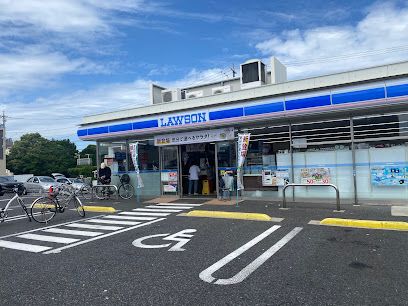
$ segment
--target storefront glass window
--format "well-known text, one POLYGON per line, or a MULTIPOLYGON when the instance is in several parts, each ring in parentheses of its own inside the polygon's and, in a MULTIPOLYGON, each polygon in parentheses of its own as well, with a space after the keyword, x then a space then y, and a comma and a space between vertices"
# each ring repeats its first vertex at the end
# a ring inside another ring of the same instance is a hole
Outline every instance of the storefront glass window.
MULTIPOLYGON (((155 197, 160 196, 161 192, 160 185, 159 156, 159 148, 156 146, 154 146, 154 140, 141 140, 141 141, 129 139, 128 143, 138 142, 138 164, 139 168, 140 176, 143 182, 144 187, 134 190, 140 195, 146 197, 155 197)), ((129 175, 131 179, 131 184, 136 187, 138 184, 137 179, 133 162, 131 158, 130 152, 128 152, 129 160, 129 175)))
POLYGON ((218 178, 219 190, 223 189, 225 188, 231 192, 236 191, 236 148, 236 143, 233 141, 229 141, 225 142, 218 142, 216 145, 217 149, 218 169, 218 178))
MULTIPOLYGON (((294 183, 298 183, 311 185, 318 184, 334 184, 339 188, 341 200, 351 203, 354 197, 353 166, 351 144, 350 122, 349 118, 329 121, 297 124, 292 124, 292 141, 293 157, 294 183)), ((296 200, 303 200, 311 201, 321 198, 335 198, 335 193, 332 188, 318 187, 313 188, 305 187, 297 187, 294 193, 296 200)))
POLYGON ((161 148, 161 175, 162 193, 170 195, 178 195, 179 191, 179 181, 178 158, 178 146, 165 146, 161 148))
POLYGON ((356 166, 357 191, 359 202, 374 202, 385 203, 383 202, 405 203, 408 196, 408 114, 395 114, 389 115, 354 118, 356 166))
POLYGON ((248 131, 251 135, 250 143, 246 161, 245 160, 243 178, 245 190, 244 195, 251 198, 258 197, 265 197, 272 198, 279 197, 279 187, 283 187, 289 180, 290 174, 289 133, 289 125, 283 125, 281 126, 248 128, 248 131))
POLYGON ((116 141, 114 142, 105 142, 99 143, 98 149, 100 162, 104 162, 110 168, 112 172, 112 184, 119 184, 119 176, 123 173, 125 173, 127 168, 126 149, 126 141, 116 141))

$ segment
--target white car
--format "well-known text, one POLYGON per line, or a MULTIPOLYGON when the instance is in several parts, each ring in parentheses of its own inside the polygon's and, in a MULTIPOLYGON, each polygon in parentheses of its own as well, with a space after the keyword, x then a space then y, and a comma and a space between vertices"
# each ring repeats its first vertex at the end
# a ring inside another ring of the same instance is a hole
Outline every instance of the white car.
POLYGON ((30 178, 24 183, 24 186, 27 192, 36 193, 48 192, 48 191, 51 186, 56 187, 58 187, 60 184, 55 181, 52 177, 44 176, 34 176, 30 178))
POLYGON ((66 183, 64 184, 69 184, 75 188, 75 189, 80 190, 85 185, 83 181, 81 179, 75 178, 58 177, 54 180, 60 184, 66 183))

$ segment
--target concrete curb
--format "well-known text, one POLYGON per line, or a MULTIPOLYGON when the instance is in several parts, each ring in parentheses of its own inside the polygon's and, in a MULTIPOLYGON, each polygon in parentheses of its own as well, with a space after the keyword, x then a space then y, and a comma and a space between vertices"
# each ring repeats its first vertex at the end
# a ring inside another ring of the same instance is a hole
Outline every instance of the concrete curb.
POLYGON ((320 221, 320 225, 338 226, 349 227, 363 228, 378 229, 391 230, 408 231, 408 222, 388 221, 364 220, 351 219, 331 218, 327 218, 320 221))
POLYGON ((98 206, 83 206, 83 207, 85 211, 94 212, 100 212, 115 213, 116 211, 116 209, 112 207, 98 206))
POLYGON ((201 217, 214 218, 237 219, 245 220, 266 221, 273 221, 273 218, 265 214, 257 213, 246 213, 236 212, 214 211, 198 210, 194 210, 187 213, 180 215, 191 217, 201 217))

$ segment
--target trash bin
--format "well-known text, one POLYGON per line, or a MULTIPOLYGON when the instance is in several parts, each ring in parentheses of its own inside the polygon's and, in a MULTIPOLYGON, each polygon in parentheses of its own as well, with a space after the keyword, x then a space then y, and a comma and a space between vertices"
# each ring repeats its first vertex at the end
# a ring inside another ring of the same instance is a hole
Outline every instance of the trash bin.
POLYGON ((202 195, 209 195, 209 181, 207 180, 203 180, 202 183, 202 195))

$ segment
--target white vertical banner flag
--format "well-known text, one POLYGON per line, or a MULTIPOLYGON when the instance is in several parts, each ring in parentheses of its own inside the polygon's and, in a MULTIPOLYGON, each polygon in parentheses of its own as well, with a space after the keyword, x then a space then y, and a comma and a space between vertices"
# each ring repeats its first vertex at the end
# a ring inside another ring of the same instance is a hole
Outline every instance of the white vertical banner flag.
POLYGON ((247 133, 243 134, 238 134, 238 147, 237 168, 237 190, 243 190, 244 188, 242 176, 242 168, 244 164, 247 154, 249 146, 250 134, 251 133, 247 133))
POLYGON ((135 169, 136 176, 137 180, 137 184, 136 188, 143 188, 144 186, 140 173, 138 163, 138 142, 134 142, 136 143, 131 143, 129 144, 131 156, 135 169))

